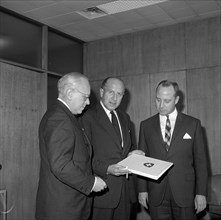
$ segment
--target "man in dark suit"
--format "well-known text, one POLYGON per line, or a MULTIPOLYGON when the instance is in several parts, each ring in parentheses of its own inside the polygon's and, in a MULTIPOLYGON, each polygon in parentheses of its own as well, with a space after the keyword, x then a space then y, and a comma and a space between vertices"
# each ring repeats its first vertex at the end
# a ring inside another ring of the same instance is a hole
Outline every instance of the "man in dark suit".
POLYGON ((86 133, 93 147, 93 169, 96 174, 101 177, 104 178, 107 184, 107 189, 94 197, 94 205, 92 219, 95 220, 130 220, 131 203, 136 201, 136 196, 134 188, 132 176, 126 177, 128 174, 128 170, 117 164, 120 161, 128 156, 129 152, 141 154, 142 152, 135 150, 131 152, 132 148, 130 121, 129 115, 120 111, 117 109, 120 104, 124 94, 125 88, 121 79, 110 77, 104 80, 100 89, 100 103, 93 108, 88 110, 83 116, 82 123, 86 133), (114 118, 117 120, 118 132, 114 128, 114 118))
POLYGON ((173 162, 173 166, 164 177, 157 181, 152 181, 148 179, 140 179, 139 184, 139 201, 146 209, 148 201, 151 218, 153 220, 157 219, 160 220, 165 219, 169 220, 173 219, 180 220, 191 220, 196 219, 196 214, 205 209, 206 205, 207 182, 208 178, 206 153, 202 133, 201 122, 197 119, 186 115, 177 111, 175 105, 179 102, 178 90, 179 92, 178 83, 165 80, 158 84, 156 91, 156 106, 159 113, 141 122, 139 140, 139 148, 145 152, 147 156, 167 161, 173 162))
POLYGON ((41 220, 85 220, 89 218, 92 203, 90 195, 92 191, 96 192, 102 190, 106 187, 106 183, 101 178, 93 176, 91 168, 91 147, 84 136, 81 128, 76 117, 76 115, 81 113, 85 106, 89 104, 90 86, 87 78, 83 75, 79 73, 70 73, 63 76, 58 82, 58 91, 59 95, 56 105, 49 109, 42 118, 39 129, 40 154, 41 158, 39 183, 37 195, 36 208, 36 219, 41 220))

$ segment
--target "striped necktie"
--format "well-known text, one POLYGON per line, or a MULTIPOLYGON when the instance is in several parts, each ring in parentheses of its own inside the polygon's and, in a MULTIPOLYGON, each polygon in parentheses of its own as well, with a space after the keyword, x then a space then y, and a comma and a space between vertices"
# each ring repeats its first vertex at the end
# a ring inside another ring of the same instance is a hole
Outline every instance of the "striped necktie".
POLYGON ((168 152, 169 148, 171 139, 171 126, 169 118, 169 115, 167 115, 166 123, 165 130, 165 139, 166 149, 168 152))

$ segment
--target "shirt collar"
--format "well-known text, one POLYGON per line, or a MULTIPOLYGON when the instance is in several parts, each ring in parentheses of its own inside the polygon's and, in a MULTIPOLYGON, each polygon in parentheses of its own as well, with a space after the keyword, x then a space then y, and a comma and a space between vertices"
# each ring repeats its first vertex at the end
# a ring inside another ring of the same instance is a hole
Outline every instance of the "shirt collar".
MULTIPOLYGON (((100 101, 100 103, 107 115, 111 115, 110 114, 111 111, 107 109, 104 105, 102 101, 100 101)), ((114 110, 113 111, 116 115, 116 111, 114 110)))
MULTIPOLYGON (((173 112, 169 114, 169 119, 172 120, 176 120, 176 118, 178 114, 176 107, 173 112)), ((164 116, 160 115, 160 120, 166 119, 166 116, 164 116)))
POLYGON ((59 98, 56 99, 59 100, 61 102, 71 111, 70 107, 68 106, 66 102, 59 98))

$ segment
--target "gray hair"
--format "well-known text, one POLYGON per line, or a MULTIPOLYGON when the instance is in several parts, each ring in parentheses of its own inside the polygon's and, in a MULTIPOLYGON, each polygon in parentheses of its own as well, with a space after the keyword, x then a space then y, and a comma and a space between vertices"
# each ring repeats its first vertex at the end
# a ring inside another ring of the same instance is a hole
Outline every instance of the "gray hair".
POLYGON ((61 77, 58 82, 57 85, 59 97, 65 95, 67 90, 71 88, 77 87, 77 86, 81 80, 82 78, 89 79, 86 76, 78 72, 70 72, 72 73, 68 73, 61 77))

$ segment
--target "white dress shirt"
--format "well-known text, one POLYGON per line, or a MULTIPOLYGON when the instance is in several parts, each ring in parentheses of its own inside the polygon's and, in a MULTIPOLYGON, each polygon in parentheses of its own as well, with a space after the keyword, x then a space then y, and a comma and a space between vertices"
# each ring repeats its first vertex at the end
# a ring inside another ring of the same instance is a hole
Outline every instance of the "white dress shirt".
MULTIPOLYGON (((171 126, 171 140, 172 138, 172 137, 174 129, 177 116, 178 113, 176 107, 173 112, 169 114, 169 118, 171 126)), ((160 124, 162 136, 164 141, 165 141, 165 132, 166 122, 167 116, 159 115, 160 119, 160 124)))
MULTIPOLYGON (((112 116, 110 112, 112 112, 106 108, 100 100, 100 103, 107 115, 111 123, 112 123, 112 116)), ((122 141, 121 145, 123 148, 123 140, 121 125, 116 111, 114 109, 113 111, 117 119, 119 125, 121 136, 122 141)))

